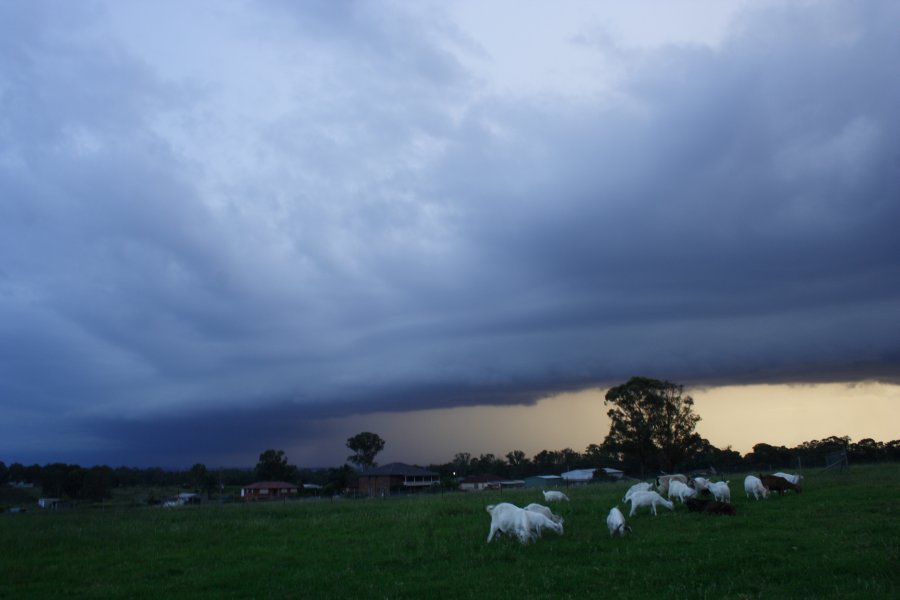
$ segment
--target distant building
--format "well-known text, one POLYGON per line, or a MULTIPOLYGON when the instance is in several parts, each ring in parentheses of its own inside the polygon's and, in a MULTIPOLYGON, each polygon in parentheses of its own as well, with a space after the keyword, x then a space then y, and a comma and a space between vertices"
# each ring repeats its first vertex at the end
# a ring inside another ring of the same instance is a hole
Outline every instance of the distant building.
POLYGON ((487 489, 500 487, 501 478, 493 474, 478 474, 465 477, 460 482, 459 489, 463 491, 482 491, 487 489))
POLYGON ((201 499, 200 494, 184 492, 185 493, 180 493, 176 496, 163 499, 162 506, 166 508, 177 507, 194 504, 201 504, 201 499))
POLYGON ((264 500, 281 499, 297 496, 299 489, 297 485, 281 481, 265 481, 254 483, 241 488, 241 498, 245 500, 264 500))
POLYGON ((38 506, 43 509, 56 509, 61 502, 61 498, 40 498, 38 501, 38 506))
POLYGON ((567 485, 589 483, 593 481, 596 471, 601 470, 608 478, 615 479, 621 479, 624 474, 621 470, 610 468, 592 468, 588 469, 581 469, 569 471, 561 474, 561 476, 567 485))
POLYGON ((422 468, 401 463, 390 463, 390 464, 366 470, 359 474, 357 481, 357 490, 360 495, 377 496, 387 495, 394 492, 412 492, 421 491, 440 484, 439 473, 422 468))
POLYGON ((539 475, 528 477, 524 480, 525 487, 534 488, 545 488, 556 487, 564 484, 562 477, 558 475, 539 475))

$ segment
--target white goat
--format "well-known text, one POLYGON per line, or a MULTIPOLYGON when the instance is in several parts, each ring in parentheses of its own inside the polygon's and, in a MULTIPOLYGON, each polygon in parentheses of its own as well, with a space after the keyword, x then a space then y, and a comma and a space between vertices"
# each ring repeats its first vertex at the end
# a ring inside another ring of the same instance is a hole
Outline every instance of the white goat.
POLYGON ((569 501, 569 498, 563 492, 550 490, 543 491, 544 498, 546 502, 556 501, 560 501, 564 500, 569 501))
POLYGON ((634 493, 630 498, 631 506, 631 510, 629 516, 634 516, 637 508, 642 507, 649 506, 653 515, 657 515, 656 506, 660 504, 671 510, 675 509, 673 503, 665 499, 658 493, 654 491, 643 491, 634 493))
POLYGON ((487 542, 490 543, 497 532, 505 533, 516 536, 523 545, 533 540, 534 536, 525 510, 508 503, 501 503, 496 505, 490 505, 486 507, 487 512, 491 515, 491 523, 487 542))
POLYGON ((536 503, 532 503, 524 507, 524 510, 538 513, 542 514, 546 517, 557 523, 563 524, 564 520, 560 515, 554 514, 548 507, 536 503))
POLYGON ((692 479, 693 488, 695 489, 698 494, 704 490, 708 490, 709 482, 708 480, 702 477, 697 477, 692 479))
POLYGON ((611 537, 618 533, 620 536, 624 537, 626 532, 630 532, 631 528, 626 525, 624 517, 622 513, 617 507, 613 507, 609 512, 606 521, 611 537))
POLYGON ((631 486, 623 497, 622 500, 623 503, 627 503, 629 499, 635 492, 642 491, 647 491, 651 489, 651 484, 647 482, 641 482, 631 486))
POLYGON ((716 500, 722 502, 731 502, 730 491, 728 485, 729 481, 719 482, 712 482, 708 484, 708 488, 716 500))
POLYGON ((668 494, 668 499, 678 498, 683 504, 686 498, 697 496, 697 490, 690 487, 686 484, 676 480, 672 480, 669 485, 668 494))
POLYGON ((527 526, 532 539, 541 537, 543 529, 550 529, 559 535, 563 535, 563 526, 561 520, 557 521, 548 517, 542 513, 523 509, 527 526))
POLYGON ((497 532, 506 533, 515 536, 523 545, 541 537, 543 529, 550 529, 562 536, 563 528, 561 522, 557 522, 541 513, 521 508, 509 503, 502 503, 495 505, 490 505, 485 508, 491 516, 491 524, 487 542, 491 542, 497 532))
POLYGON ((754 497, 757 501, 760 495, 765 499, 768 495, 768 489, 763 485, 761 480, 757 477, 749 474, 744 481, 745 492, 748 498, 749 498, 752 493, 754 497))
POLYGON ((680 474, 675 474, 671 475, 662 475, 657 477, 656 484, 657 490, 661 493, 666 494, 668 490, 671 481, 675 480, 683 483, 687 483, 687 476, 680 474))
POLYGON ((776 476, 781 477, 794 484, 798 485, 803 478, 802 474, 791 474, 780 472, 773 474, 776 476))

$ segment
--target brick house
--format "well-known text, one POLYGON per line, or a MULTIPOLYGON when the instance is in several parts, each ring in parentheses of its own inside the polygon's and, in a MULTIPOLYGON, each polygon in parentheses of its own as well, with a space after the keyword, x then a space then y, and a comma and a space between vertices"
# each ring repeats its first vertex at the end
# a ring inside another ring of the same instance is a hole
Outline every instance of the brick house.
POLYGON ((296 497, 298 494, 298 485, 280 481, 264 481, 254 483, 241 488, 241 498, 245 500, 261 500, 280 499, 290 497, 296 497))

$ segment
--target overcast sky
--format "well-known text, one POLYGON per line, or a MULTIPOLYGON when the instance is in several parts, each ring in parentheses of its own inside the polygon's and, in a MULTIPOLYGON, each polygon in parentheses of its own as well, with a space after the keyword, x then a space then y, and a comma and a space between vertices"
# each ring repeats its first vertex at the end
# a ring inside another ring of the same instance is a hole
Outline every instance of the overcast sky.
POLYGON ((900 4, 880 1, 739 2, 305 1, 0 1, 0 461, 158 465, 254 461, 259 452, 315 438, 322 419, 462 406, 531 404, 555 393, 608 386, 638 374, 695 385, 900 379, 900 40, 900 4))

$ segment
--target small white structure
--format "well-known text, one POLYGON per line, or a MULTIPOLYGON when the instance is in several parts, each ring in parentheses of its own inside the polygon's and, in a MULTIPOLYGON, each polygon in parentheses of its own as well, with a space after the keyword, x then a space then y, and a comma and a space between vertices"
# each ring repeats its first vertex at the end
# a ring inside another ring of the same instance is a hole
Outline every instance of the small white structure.
POLYGON ((38 506, 43 509, 53 509, 57 508, 57 505, 61 502, 61 498, 40 498, 38 501, 38 506))
POLYGON ((562 479, 568 484, 583 484, 592 482, 595 474, 598 470, 603 472, 606 476, 617 480, 622 478, 624 474, 621 470, 610 468, 590 468, 588 469, 582 469, 572 470, 561 474, 562 479))

